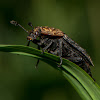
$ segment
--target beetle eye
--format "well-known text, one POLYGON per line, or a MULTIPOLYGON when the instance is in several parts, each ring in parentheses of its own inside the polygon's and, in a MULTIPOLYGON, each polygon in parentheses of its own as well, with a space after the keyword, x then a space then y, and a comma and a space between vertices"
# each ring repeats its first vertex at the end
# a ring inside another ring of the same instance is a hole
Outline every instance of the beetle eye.
POLYGON ((35 35, 38 35, 38 32, 35 32, 35 35))

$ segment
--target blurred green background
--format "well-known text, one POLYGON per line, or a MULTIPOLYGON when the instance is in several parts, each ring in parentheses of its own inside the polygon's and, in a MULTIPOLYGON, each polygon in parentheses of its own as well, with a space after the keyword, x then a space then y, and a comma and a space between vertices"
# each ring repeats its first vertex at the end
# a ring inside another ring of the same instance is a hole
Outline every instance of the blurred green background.
MULTIPOLYGON (((14 20, 18 21, 21 25, 25 27, 26 29, 31 30, 31 29, 32 28, 27 25, 28 22, 32 22, 34 26, 48 26, 58 28, 62 30, 64 32, 71 38, 84 48, 86 49, 88 53, 91 57, 95 66, 96 67, 91 67, 92 73, 98 84, 100 85, 100 60, 99 62, 100 54, 100 1, 98 0, 7 0, 3 0, 1 1, 0 2, 0 44, 5 44, 26 45, 27 43, 27 38, 26 40, 27 34, 19 27, 14 27, 16 26, 10 24, 9 21, 14 20)), ((37 59, 32 58, 24 56, 9 54, 11 53, 6 53, 0 52, 0 100, 81 100, 81 99, 75 90, 70 84, 61 74, 60 72, 54 69, 50 66, 44 62, 40 61, 38 68, 39 69, 35 69, 35 66, 37 59)), ((31 46, 36 48, 37 46, 31 43, 31 46)))

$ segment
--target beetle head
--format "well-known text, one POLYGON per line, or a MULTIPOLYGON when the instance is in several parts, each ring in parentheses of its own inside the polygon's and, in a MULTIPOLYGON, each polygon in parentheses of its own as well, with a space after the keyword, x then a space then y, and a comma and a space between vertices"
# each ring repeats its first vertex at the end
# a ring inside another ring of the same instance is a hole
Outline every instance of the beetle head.
POLYGON ((32 27, 32 30, 30 31, 28 31, 21 25, 16 21, 12 20, 11 22, 10 20, 10 23, 16 26, 19 26, 20 27, 30 35, 27 36, 27 40, 30 41, 36 40, 38 36, 39 38, 41 31, 39 27, 35 28, 34 29, 32 23, 29 22, 28 25, 32 27))
POLYGON ((29 22, 28 25, 32 27, 32 30, 28 32, 30 34, 27 36, 27 40, 32 41, 37 39, 40 35, 41 31, 39 27, 35 28, 34 29, 32 23, 29 22))

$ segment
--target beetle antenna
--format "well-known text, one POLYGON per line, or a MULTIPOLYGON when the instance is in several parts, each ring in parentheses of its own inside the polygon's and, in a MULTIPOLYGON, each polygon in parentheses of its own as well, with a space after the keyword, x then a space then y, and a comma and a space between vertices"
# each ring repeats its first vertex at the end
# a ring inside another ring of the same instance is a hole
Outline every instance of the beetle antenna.
POLYGON ((16 26, 18 26, 22 28, 22 29, 28 33, 28 31, 21 25, 17 23, 18 22, 13 20, 11 21, 10 22, 10 23, 16 26))
POLYGON ((32 33, 34 30, 33 26, 31 22, 29 22, 28 25, 32 27, 32 33))

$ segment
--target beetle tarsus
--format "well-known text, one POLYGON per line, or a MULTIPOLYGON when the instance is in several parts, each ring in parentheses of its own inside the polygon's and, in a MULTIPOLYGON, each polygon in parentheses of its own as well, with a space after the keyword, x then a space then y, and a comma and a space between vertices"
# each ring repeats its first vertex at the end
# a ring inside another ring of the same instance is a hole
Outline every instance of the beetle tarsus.
POLYGON ((36 64, 35 67, 36 68, 37 68, 40 60, 38 59, 36 64))

